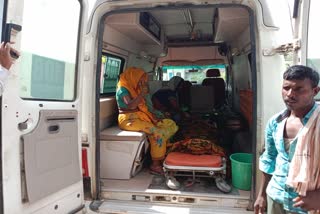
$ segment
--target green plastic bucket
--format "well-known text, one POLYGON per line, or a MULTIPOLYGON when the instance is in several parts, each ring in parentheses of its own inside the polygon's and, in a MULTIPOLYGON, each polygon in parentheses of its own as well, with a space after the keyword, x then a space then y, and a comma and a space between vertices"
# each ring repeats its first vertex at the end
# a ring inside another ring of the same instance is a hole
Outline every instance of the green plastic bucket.
POLYGON ((239 189, 244 190, 249 190, 251 189, 252 169, 252 154, 244 153, 235 153, 230 156, 231 162, 232 178, 232 182, 233 186, 239 189))

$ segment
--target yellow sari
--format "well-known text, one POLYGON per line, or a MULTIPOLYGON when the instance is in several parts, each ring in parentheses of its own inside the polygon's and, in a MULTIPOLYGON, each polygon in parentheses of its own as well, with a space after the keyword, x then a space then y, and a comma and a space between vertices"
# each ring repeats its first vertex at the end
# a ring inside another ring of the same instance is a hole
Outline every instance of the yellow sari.
MULTIPOLYGON (((145 99, 138 106, 139 111, 131 113, 120 113, 118 117, 119 127, 124 130, 133 131, 138 131, 145 132, 147 135, 150 143, 151 151, 151 156, 153 160, 161 160, 165 157, 167 141, 175 134, 178 128, 173 120, 167 119, 163 119, 158 122, 153 114, 149 112, 145 99)), ((141 90, 138 85, 139 81, 146 74, 143 70, 138 68, 130 67, 123 72, 120 76, 120 79, 117 86, 117 91, 122 87, 126 88, 130 92, 131 99, 135 99, 141 92, 141 90)), ((147 81, 147 78, 144 80, 147 81)))

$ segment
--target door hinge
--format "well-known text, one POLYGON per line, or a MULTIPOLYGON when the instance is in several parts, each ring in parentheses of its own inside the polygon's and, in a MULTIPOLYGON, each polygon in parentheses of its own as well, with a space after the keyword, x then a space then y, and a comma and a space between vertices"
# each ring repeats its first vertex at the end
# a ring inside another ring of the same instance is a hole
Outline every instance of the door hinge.
POLYGON ((81 136, 81 142, 84 143, 88 143, 88 134, 84 133, 82 133, 81 136))
POLYGON ((280 54, 284 55, 298 51, 301 47, 301 40, 294 40, 293 42, 287 43, 274 48, 268 49, 263 49, 263 55, 266 56, 272 56, 276 54, 280 54))

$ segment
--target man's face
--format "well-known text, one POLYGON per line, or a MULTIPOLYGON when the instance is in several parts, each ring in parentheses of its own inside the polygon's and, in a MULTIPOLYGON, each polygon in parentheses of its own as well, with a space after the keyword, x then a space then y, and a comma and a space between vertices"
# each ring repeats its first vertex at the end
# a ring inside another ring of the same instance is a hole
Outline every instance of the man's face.
POLYGON ((288 109, 293 110, 303 110, 306 108, 310 107, 310 105, 312 105, 314 97, 318 92, 319 91, 319 87, 314 87, 313 89, 312 85, 311 80, 306 78, 307 79, 301 80, 283 80, 282 91, 282 96, 285 103, 288 109))

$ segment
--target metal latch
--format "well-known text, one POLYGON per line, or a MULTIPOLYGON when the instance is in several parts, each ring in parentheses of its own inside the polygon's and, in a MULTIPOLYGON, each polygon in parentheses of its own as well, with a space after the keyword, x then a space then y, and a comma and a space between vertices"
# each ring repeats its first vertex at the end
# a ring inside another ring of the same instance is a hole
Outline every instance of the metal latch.
POLYGON ((294 40, 293 42, 284 44, 277 47, 276 48, 266 49, 263 50, 263 55, 266 56, 272 56, 276 54, 276 53, 285 55, 289 53, 295 52, 301 48, 301 40, 294 40))
POLYGON ((88 134, 86 133, 81 133, 81 142, 83 143, 87 143, 88 141, 88 134))

